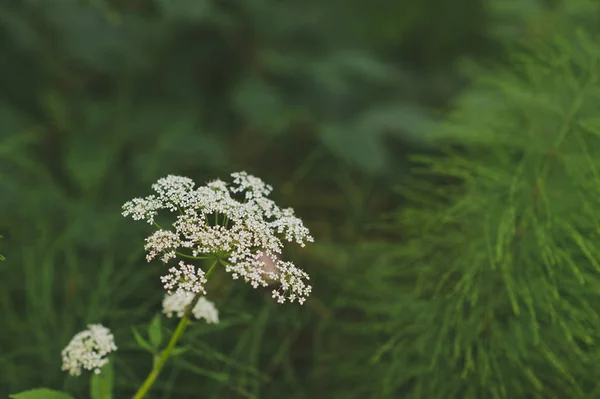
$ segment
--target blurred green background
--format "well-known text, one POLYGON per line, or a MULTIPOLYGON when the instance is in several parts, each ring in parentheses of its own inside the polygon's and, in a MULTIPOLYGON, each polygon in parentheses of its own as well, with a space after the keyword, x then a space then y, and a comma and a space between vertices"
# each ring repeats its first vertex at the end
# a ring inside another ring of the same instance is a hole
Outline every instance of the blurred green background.
POLYGON ((120 217, 123 202, 148 193, 151 183, 168 174, 186 175, 201 183, 243 169, 274 185, 274 197, 281 205, 294 207, 316 238, 315 244, 287 255, 310 274, 315 293, 304 306, 273 304, 268 291, 254 290, 219 273, 210 283, 210 297, 220 310, 222 323, 216 327, 199 324, 189 330, 184 341, 194 349, 167 367, 151 398, 417 398, 410 385, 393 382, 411 367, 407 358, 402 369, 372 358, 394 336, 395 318, 404 311, 395 293, 407 288, 384 277, 398 266, 385 257, 406 243, 404 230, 387 214, 402 210, 403 201, 397 192, 409 179, 408 153, 436 154, 428 139, 472 77, 506 60, 505 48, 551 35, 574 20, 571 2, 532 0, 395 1, 321 0, 52 0, 3 0, 0 6, 0 235, 0 252, 7 257, 0 267, 0 396, 38 386, 65 389, 80 398, 87 397, 87 379, 68 378, 60 369, 60 350, 88 323, 101 322, 114 331, 119 349, 116 363, 118 398, 130 396, 149 370, 150 356, 136 348, 130 325, 143 329, 161 308, 160 264, 144 262, 143 243, 149 227, 120 217), (374 290, 383 292, 375 302, 367 295, 374 290))

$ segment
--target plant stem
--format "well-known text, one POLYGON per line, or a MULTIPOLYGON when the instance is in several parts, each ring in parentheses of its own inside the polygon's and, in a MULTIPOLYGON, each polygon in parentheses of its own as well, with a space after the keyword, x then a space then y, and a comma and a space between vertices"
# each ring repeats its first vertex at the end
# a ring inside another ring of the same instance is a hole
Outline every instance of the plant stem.
POLYGON ((153 368, 144 382, 133 397, 133 399, 140 399, 144 397, 150 389, 158 376, 167 360, 189 321, 189 317, 188 314, 184 314, 177 327, 166 348, 162 353, 158 360, 155 363, 153 368))
POLYGON ((180 252, 176 252, 176 255, 186 258, 191 259, 200 260, 204 259, 208 259, 211 257, 207 256, 194 256, 185 254, 180 252))
MULTIPOLYGON (((192 309, 198 301, 202 294, 195 294, 195 296, 191 303, 187 306, 183 316, 180 321, 167 346, 153 366, 151 371, 144 382, 133 397, 133 399, 142 399, 148 392, 157 378, 186 327, 190 320, 192 309)), ((218 262, 216 259, 211 266, 205 277, 207 278, 213 271, 218 262)))
POLYGON ((101 398, 105 399, 109 399, 110 397, 109 390, 108 392, 107 384, 105 378, 105 376, 101 376, 100 380, 101 392, 101 398))

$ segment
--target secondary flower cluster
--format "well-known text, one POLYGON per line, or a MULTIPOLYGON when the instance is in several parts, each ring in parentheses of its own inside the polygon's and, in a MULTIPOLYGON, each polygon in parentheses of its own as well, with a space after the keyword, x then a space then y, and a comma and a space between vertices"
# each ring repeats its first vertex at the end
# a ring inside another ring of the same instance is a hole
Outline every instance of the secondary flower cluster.
MULTIPOLYGON (((183 317, 186 306, 187 306, 191 303, 195 296, 192 292, 176 292, 170 295, 166 294, 163 300, 163 311, 168 317, 172 317, 174 313, 179 317, 183 317)), ((204 297, 200 297, 196 304, 192 309, 192 314, 198 319, 205 319, 207 323, 219 323, 219 316, 218 311, 212 302, 208 300, 204 297)))
POLYGON ((113 351, 117 350, 113 335, 110 330, 100 324, 90 324, 87 329, 76 334, 62 352, 62 359, 63 363, 62 368, 63 371, 68 371, 70 375, 75 376, 81 375, 82 369, 93 370, 96 374, 100 374, 102 367, 108 363, 108 354, 113 351))
MULTIPOLYGON (((168 211, 177 215, 170 229, 160 228, 146 239, 147 261, 158 258, 165 263, 177 258, 192 259, 219 258, 234 279, 241 278, 255 288, 279 281, 279 287, 273 291, 273 297, 280 303, 297 300, 302 304, 311 291, 311 286, 305 283, 310 276, 290 262, 281 260, 283 241, 294 242, 302 246, 313 240, 308 230, 290 208, 280 209, 268 196, 273 189, 260 179, 244 172, 232 173, 233 183, 216 180, 198 188, 190 178, 171 175, 158 180, 152 187, 155 193, 147 197, 133 199, 123 206, 123 215, 157 225, 155 219, 160 211, 168 211)), ((161 280, 168 293, 205 293, 204 286, 206 282, 204 271, 181 260, 177 266, 171 267, 161 280)))

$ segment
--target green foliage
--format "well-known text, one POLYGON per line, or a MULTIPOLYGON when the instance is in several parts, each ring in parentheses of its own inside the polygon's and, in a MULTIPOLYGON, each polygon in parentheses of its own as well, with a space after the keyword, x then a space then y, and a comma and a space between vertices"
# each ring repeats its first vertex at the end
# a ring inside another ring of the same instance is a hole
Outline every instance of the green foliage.
POLYGON ((149 326, 148 330, 148 334, 151 344, 153 348, 160 348, 162 341, 162 334, 161 319, 160 314, 157 314, 152 320, 149 326))
POLYGON ((159 348, 158 348, 146 339, 134 328, 132 330, 135 340, 137 344, 140 348, 153 354, 157 354, 159 348))
POLYGON ((12 399, 73 399, 73 397, 63 392, 48 389, 44 388, 39 388, 15 394, 8 396, 12 399))
POLYGON ((526 43, 533 40, 546 39, 557 33, 572 30, 574 26, 594 30, 596 26, 597 3, 592 0, 485 0, 490 13, 492 24, 489 34, 498 39, 504 44, 517 42, 526 43))
POLYGON ((370 395, 365 392, 352 396, 442 399, 529 398, 600 398, 600 373, 598 369, 600 326, 600 125, 597 113, 600 105, 600 49, 597 36, 579 32, 533 45, 527 53, 515 54, 513 67, 489 73, 461 97, 451 118, 435 139, 445 151, 442 157, 414 157, 414 182, 400 191, 413 205, 394 215, 394 224, 400 228, 407 244, 370 248, 382 254, 370 268, 365 283, 369 289, 350 302, 354 308, 366 309, 371 328, 361 327, 362 334, 379 332, 386 341, 370 360, 372 365, 381 365, 370 395), (437 184, 424 183, 427 176, 437 184))

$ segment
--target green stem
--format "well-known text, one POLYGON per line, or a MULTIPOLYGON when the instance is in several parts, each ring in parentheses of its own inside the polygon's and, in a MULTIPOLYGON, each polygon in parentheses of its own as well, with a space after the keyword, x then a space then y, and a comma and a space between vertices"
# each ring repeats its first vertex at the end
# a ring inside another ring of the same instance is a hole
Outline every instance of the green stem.
MULTIPOLYGON (((191 303, 187 306, 183 316, 180 321, 167 346, 155 363, 151 371, 144 382, 133 397, 133 399, 141 399, 148 393, 161 371, 186 327, 189 323, 192 310, 202 294, 196 294, 191 303)), ((215 268, 218 262, 216 259, 204 277, 208 278, 215 268)))
POLYGON ((100 381, 101 391, 101 397, 105 399, 109 399, 110 398, 110 394, 109 394, 106 381, 104 376, 101 375, 100 381))
POLYGON ((214 261, 209 269, 210 270, 206 273, 205 278, 208 278, 215 268, 218 262, 218 259, 214 261))
POLYGON ((201 257, 197 256, 193 256, 178 252, 176 252, 177 255, 185 258, 199 260, 207 259, 211 258, 209 256, 201 257))
POLYGON ((189 317, 187 311, 180 321, 166 348, 155 363, 153 368, 144 382, 133 397, 133 399, 141 399, 146 395, 154 383, 180 337, 189 321, 189 317))

